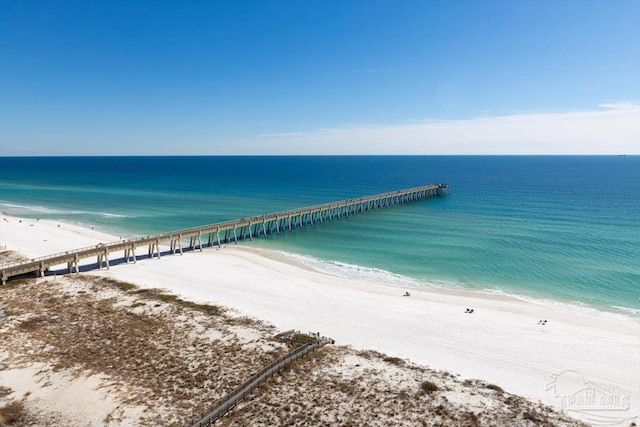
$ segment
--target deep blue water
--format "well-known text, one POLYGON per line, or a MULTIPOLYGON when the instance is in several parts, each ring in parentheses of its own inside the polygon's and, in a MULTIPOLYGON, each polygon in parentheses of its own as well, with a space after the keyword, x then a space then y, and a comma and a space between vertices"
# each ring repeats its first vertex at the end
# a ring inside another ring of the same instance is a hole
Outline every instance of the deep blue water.
POLYGON ((134 157, 0 158, 0 209, 10 214, 70 221, 104 228, 120 235, 144 235, 431 183, 446 182, 452 186, 450 196, 409 204, 246 244, 296 254, 324 270, 415 286, 435 286, 498 291, 526 296, 605 307, 626 307, 640 310, 640 156, 579 156, 332 156, 324 157, 134 157))

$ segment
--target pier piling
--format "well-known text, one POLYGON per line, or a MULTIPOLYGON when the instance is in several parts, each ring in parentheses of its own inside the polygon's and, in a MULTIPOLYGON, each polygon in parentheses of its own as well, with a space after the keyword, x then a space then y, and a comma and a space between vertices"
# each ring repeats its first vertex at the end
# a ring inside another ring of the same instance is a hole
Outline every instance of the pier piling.
POLYGON ((97 261, 97 268, 102 268, 103 263, 110 269, 109 253, 123 250, 125 264, 131 259, 136 263, 135 248, 147 246, 149 258, 161 259, 161 243, 170 243, 170 254, 183 253, 182 239, 190 239, 189 250, 203 250, 202 235, 208 234, 208 248, 217 245, 219 249, 223 241, 227 244, 233 242, 237 244, 240 236, 244 241, 248 231, 249 239, 272 236, 274 227, 277 235, 284 231, 341 219, 379 209, 428 198, 447 195, 449 191, 449 184, 432 184, 430 185, 335 202, 281 212, 190 228, 162 234, 97 245, 42 257, 24 262, 19 262, 3 265, 0 271, 0 277, 2 284, 13 277, 28 274, 42 275, 53 267, 66 264, 68 273, 80 273, 80 260, 95 256, 97 261), (224 238, 221 238, 220 232, 224 232, 224 238))

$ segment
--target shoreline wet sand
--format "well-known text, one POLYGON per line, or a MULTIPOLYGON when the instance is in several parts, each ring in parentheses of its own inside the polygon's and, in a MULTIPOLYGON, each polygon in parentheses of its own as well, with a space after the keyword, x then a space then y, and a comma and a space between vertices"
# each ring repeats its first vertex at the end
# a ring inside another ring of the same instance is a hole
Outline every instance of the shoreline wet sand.
MULTIPOLYGON (((628 400, 629 409, 602 413, 627 418, 637 417, 640 406, 638 366, 640 351, 638 340, 640 325, 635 319, 601 313, 567 311, 561 306, 542 305, 499 295, 474 294, 469 292, 411 289, 411 297, 403 297, 404 288, 339 277, 320 272, 280 254, 236 246, 225 246, 178 256, 141 260, 136 264, 114 266, 109 270, 93 270, 90 274, 134 283, 142 288, 163 288, 186 300, 232 307, 243 315, 266 321, 281 330, 295 328, 320 332, 360 351, 373 350, 421 365, 458 374, 463 378, 477 378, 496 385, 509 392, 562 409, 562 393, 579 392, 588 383, 597 384, 628 400), (567 372, 576 373, 576 377, 559 392, 551 386, 567 372), (474 313, 464 312, 471 307, 474 313)), ((64 224, 60 228, 54 222, 25 220, 21 223, 11 216, 8 222, 2 222, 2 243, 32 258, 58 249, 71 249, 118 238, 86 228, 64 224)))

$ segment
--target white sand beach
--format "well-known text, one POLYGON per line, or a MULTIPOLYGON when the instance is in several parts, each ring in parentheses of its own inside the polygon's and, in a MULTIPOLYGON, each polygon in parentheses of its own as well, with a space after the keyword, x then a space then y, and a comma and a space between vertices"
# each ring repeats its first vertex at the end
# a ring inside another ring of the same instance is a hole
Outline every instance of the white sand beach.
MULTIPOLYGON (((133 264, 121 264, 108 269, 92 270, 90 274, 108 276, 131 282, 143 287, 164 288, 186 299, 223 305, 237 310, 242 314, 270 322, 280 330, 293 329, 316 331, 335 339, 337 344, 375 350, 468 378, 476 378, 498 385, 507 391, 566 410, 567 414, 594 424, 611 421, 623 426, 637 420, 640 413, 640 320, 592 310, 569 309, 565 306, 524 301, 506 296, 467 292, 424 289, 408 289, 334 276, 313 269, 283 255, 234 245, 178 255, 163 256, 161 260, 145 259, 133 264), (595 400, 583 400, 589 394, 597 396, 595 400), (410 297, 402 296, 407 289, 412 293, 410 297), (473 314, 465 313, 466 308, 473 308, 473 314)), ((0 244, 31 258, 118 239, 113 236, 87 228, 44 220, 36 221, 2 215, 0 222, 0 244)))

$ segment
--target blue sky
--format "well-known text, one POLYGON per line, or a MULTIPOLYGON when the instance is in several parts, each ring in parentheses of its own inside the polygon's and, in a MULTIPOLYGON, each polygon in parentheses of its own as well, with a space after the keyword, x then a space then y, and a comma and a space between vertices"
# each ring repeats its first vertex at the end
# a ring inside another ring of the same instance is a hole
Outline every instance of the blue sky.
POLYGON ((640 2, 636 1, 337 1, 52 1, 0 0, 0 155, 329 154, 618 154, 640 154, 640 2))

